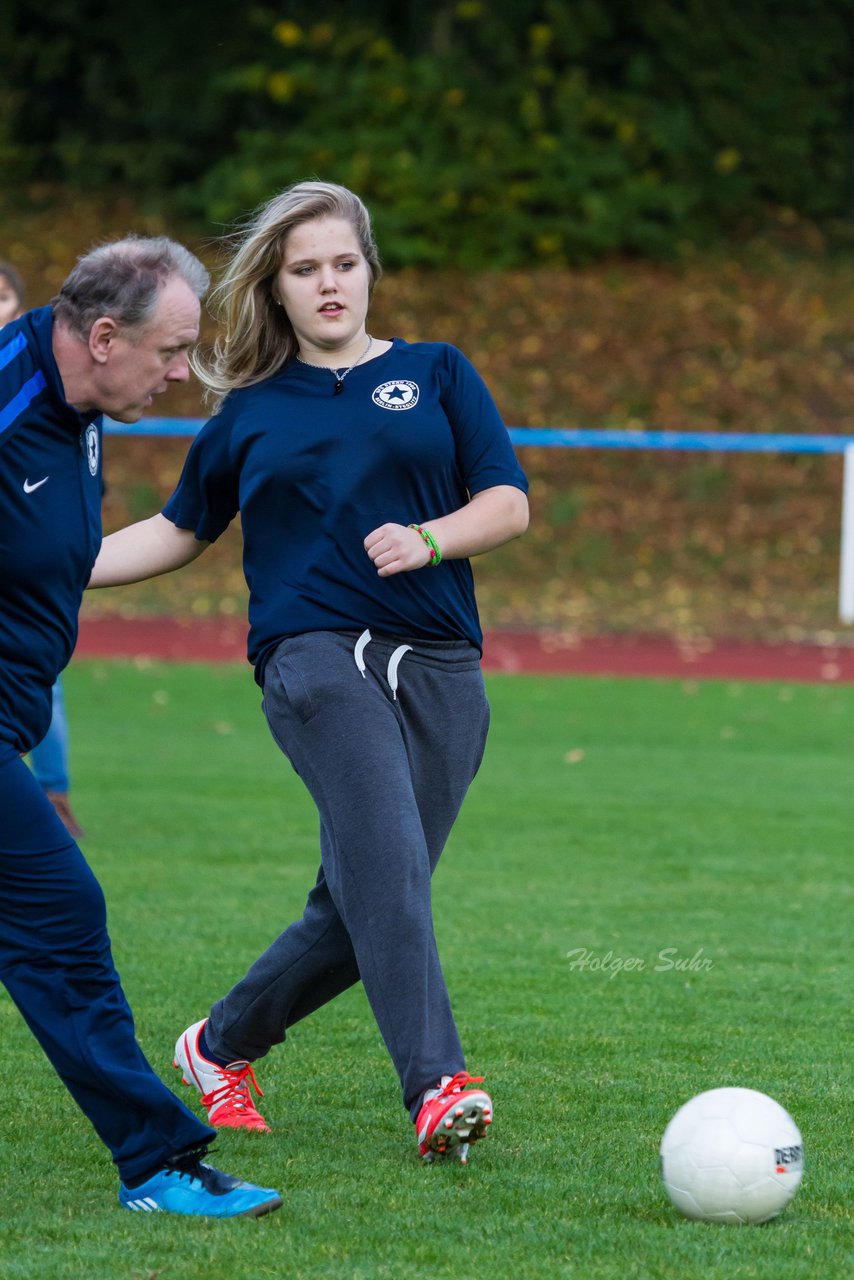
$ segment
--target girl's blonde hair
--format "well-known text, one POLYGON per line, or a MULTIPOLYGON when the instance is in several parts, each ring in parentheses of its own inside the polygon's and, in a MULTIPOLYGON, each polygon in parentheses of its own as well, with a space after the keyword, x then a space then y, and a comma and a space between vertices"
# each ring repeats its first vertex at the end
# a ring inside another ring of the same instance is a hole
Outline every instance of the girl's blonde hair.
POLYGON ((260 382, 276 373, 298 351, 298 343, 286 311, 273 297, 272 284, 282 265, 286 240, 293 228, 320 217, 344 218, 353 228, 368 267, 371 293, 382 272, 368 211, 359 197, 341 185, 307 180, 291 186, 263 206, 246 227, 231 237, 232 249, 222 278, 211 294, 211 311, 225 330, 206 357, 195 353, 191 359, 194 371, 206 388, 206 399, 216 407, 231 390, 260 382))

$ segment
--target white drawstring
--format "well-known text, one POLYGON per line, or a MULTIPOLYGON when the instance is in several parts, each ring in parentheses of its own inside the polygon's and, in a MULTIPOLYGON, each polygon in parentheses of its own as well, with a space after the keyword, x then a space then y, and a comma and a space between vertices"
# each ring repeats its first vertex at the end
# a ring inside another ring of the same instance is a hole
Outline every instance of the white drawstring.
MULTIPOLYGON (((397 647, 392 654, 387 669, 387 680, 395 701, 397 700, 398 678, 398 667, 405 653, 412 650, 412 645, 405 644, 397 647)), ((366 666, 364 656, 364 651, 372 639, 370 629, 365 629, 359 637, 354 648, 354 659, 357 667, 363 678, 366 678, 366 666)))
POLYGON ((405 653, 412 650, 412 645, 400 645, 393 653, 389 661, 387 672, 387 679, 393 694, 394 700, 397 700, 398 676, 398 667, 405 653))
POLYGON ((368 643, 371 642, 372 637, 369 629, 365 629, 358 639, 354 649, 354 657, 357 667, 363 678, 366 678, 366 668, 364 658, 364 651, 368 643))

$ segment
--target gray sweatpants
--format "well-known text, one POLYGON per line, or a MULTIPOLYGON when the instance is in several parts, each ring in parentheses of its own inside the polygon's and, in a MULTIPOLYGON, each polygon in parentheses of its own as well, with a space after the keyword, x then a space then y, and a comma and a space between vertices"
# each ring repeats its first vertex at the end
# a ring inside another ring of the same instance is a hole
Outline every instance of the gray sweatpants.
POLYGON ((316 632, 282 641, 268 661, 264 681, 264 710, 274 738, 310 791, 320 814, 321 868, 301 919, 285 930, 252 966, 244 978, 211 1011, 205 1034, 211 1051, 229 1060, 255 1060, 285 1038, 286 1029, 361 979, 380 1030, 401 1080, 404 1103, 414 1116, 422 1091, 466 1067, 438 955, 432 919, 430 879, 484 751, 490 715, 477 650, 466 642, 407 641, 369 633, 316 632))

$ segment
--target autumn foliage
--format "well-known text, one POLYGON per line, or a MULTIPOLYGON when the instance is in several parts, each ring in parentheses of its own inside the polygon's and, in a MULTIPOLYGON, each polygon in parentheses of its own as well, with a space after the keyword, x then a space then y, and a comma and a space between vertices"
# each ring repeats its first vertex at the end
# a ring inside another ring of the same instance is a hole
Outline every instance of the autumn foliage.
MULTIPOLYGON (((496 273, 400 271, 387 274, 376 295, 370 326, 375 334, 452 341, 468 354, 486 378, 509 425, 854 435, 854 325, 850 305, 854 275, 851 258, 830 258, 809 229, 793 228, 788 244, 749 243, 735 255, 704 256, 673 267, 616 259, 577 270, 562 268, 496 273)), ((836 632, 841 459, 837 458, 564 449, 521 449, 521 458, 531 480, 532 524, 526 537, 476 564, 483 618, 491 626, 553 628, 573 635, 632 630, 696 637, 728 635, 803 638, 836 632)), ((48 205, 9 230, 5 251, 29 279, 32 304, 48 300, 77 252, 131 227, 158 232, 163 222, 139 217, 130 204, 67 202, 61 217, 48 205)), ((85 610, 240 615, 246 608, 237 529, 182 574, 88 597, 85 610)), ((107 442, 105 524, 109 528, 153 514, 172 490, 188 441, 110 438, 107 442)), ((158 410, 169 415, 201 415, 198 391, 190 387, 171 391, 158 410)), ((214 262, 211 243, 193 246, 214 262)))
POLYGON ((413 0, 257 0, 248 8, 220 0, 135 6, 131 21, 124 7, 87 0, 7 0, 0 12, 0 146, 6 194, 43 180, 84 192, 124 183, 149 207, 194 217, 199 228, 229 222, 289 183, 314 175, 351 186, 374 207, 386 262, 395 267, 480 268, 578 265, 620 252, 667 261, 691 246, 708 246, 764 227, 780 213, 809 218, 841 237, 850 236, 854 181, 851 157, 853 33, 849 0, 645 0, 641 5, 618 0, 437 0, 429 5, 413 0))

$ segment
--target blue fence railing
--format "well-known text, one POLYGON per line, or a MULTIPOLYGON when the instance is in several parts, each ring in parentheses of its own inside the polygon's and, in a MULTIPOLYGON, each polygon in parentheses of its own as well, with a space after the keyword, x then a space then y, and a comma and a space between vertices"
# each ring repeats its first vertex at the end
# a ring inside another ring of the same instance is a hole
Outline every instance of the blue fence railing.
MULTIPOLYGON (((512 444, 522 447, 581 447, 615 449, 642 449, 717 452, 749 452, 803 454, 842 454, 848 446, 854 444, 854 436, 846 436, 639 430, 531 428, 509 428, 512 444)), ((123 424, 105 418, 104 431, 109 434, 184 437, 194 437, 207 419, 200 418, 144 418, 135 424, 123 424)))
MULTIPOLYGON (((514 446, 523 447, 659 450, 734 453, 844 455, 842 499, 840 572, 839 577, 839 618, 846 623, 854 623, 854 437, 849 436, 671 431, 633 431, 608 429, 509 428, 509 433, 514 446)), ((145 418, 134 424, 121 424, 105 418, 105 433, 134 436, 191 437, 197 434, 206 420, 200 418, 145 418)))

